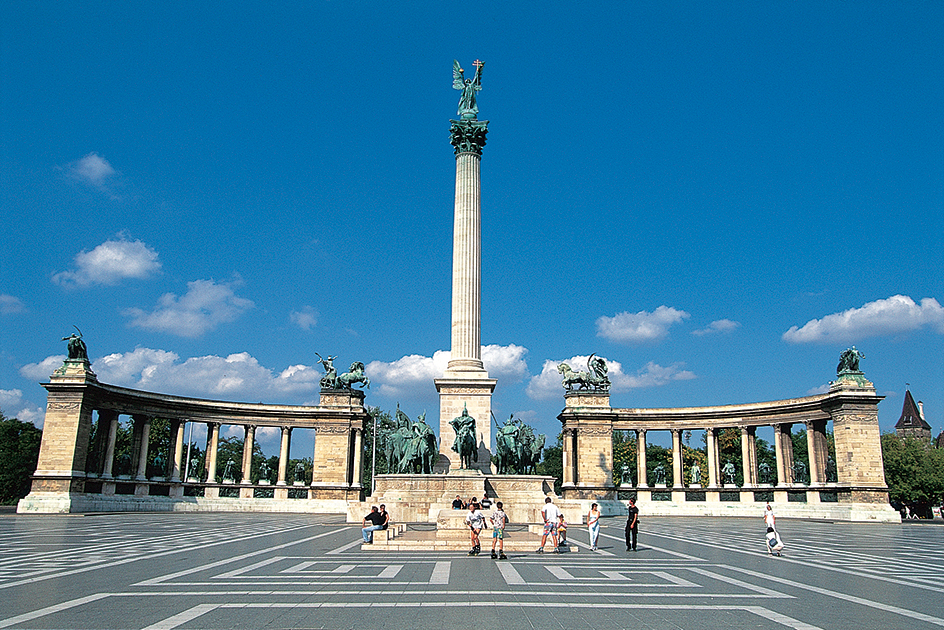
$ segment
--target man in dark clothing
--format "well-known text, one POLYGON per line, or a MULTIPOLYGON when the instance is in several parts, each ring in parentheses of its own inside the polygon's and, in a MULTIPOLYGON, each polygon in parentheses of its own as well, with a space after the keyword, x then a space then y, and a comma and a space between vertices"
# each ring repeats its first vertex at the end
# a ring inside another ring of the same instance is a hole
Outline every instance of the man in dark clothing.
POLYGON ((638 521, 639 510, 635 505, 635 501, 629 498, 627 521, 625 531, 625 536, 627 551, 631 551, 635 552, 637 547, 638 521))
POLYGON ((362 535, 365 543, 369 544, 373 542, 373 532, 382 529, 386 519, 378 510, 376 506, 372 506, 370 514, 366 515, 363 521, 362 535))

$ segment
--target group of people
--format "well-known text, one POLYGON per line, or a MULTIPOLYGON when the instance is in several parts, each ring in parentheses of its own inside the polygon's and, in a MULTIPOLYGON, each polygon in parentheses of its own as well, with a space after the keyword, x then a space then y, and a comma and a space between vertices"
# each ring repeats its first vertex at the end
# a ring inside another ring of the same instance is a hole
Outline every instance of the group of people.
POLYGON ((464 500, 457 494, 451 505, 452 509, 459 510, 468 509, 471 504, 478 503, 481 509, 488 509, 492 506, 492 502, 486 492, 480 501, 475 497, 473 497, 467 501, 464 500))
MULTIPOLYGON (((480 535, 483 529, 487 529, 487 520, 492 523, 492 540, 491 559, 508 559, 503 550, 504 538, 504 529, 508 522, 507 514, 503 510, 503 504, 500 500, 495 503, 496 508, 487 519, 482 510, 486 508, 485 503, 488 499, 486 494, 480 504, 474 496, 467 504, 468 512, 465 521, 470 530, 471 548, 467 555, 474 556, 481 552, 480 535)), ((457 495, 456 501, 461 501, 457 495)), ((455 500, 453 505, 455 509, 455 500)))
POLYGON ((365 544, 373 544, 373 531, 384 530, 388 528, 390 517, 385 508, 385 504, 381 504, 378 511, 378 506, 372 506, 371 512, 364 517, 363 522, 362 534, 365 544))

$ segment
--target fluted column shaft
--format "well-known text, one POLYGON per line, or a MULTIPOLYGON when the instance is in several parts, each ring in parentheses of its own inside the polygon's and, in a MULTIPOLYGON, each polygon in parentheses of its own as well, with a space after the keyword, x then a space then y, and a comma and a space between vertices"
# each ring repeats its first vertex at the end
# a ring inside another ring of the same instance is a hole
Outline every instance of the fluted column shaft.
POLYGON ((463 152, 456 156, 456 177, 453 258, 451 357, 447 369, 464 371, 484 369, 481 359, 481 207, 480 156, 471 152, 463 152))

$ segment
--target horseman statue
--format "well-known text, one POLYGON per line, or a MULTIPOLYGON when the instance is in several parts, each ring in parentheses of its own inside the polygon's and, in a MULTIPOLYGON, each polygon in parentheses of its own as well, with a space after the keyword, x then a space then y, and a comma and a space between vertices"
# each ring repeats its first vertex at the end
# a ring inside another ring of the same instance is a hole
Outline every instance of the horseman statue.
POLYGON ((411 436, 405 447, 404 453, 398 467, 398 472, 402 473, 423 474, 431 474, 434 462, 438 454, 438 445, 434 432, 425 421, 426 414, 425 412, 418 417, 417 421, 412 423, 410 428, 411 436))
POLYGON ((464 404, 463 413, 449 422, 455 431, 456 437, 451 449, 460 455, 460 469, 471 469, 472 463, 478 461, 475 419, 469 414, 466 406, 464 404))
POLYGON ((587 360, 587 371, 575 372, 568 363, 563 362, 558 365, 558 372, 563 375, 562 386, 568 391, 573 391, 575 384, 579 390, 608 391, 611 383, 607 375, 608 369, 605 360, 594 353, 587 360))
POLYGON ((497 420, 493 416, 498 432, 496 437, 497 453, 497 466, 498 474, 534 474, 542 453, 546 438, 544 434, 535 436, 533 428, 512 416, 503 425, 499 426, 497 420))

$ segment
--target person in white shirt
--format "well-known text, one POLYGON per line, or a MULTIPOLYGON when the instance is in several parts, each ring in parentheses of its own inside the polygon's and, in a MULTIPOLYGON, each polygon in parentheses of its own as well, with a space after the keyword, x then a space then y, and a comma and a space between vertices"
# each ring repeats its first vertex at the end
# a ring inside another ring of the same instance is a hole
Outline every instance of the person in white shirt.
POLYGON ((478 555, 480 552, 480 545, 479 534, 482 529, 486 527, 485 517, 477 503, 470 502, 468 512, 465 520, 470 529, 470 535, 472 547, 468 555, 478 555))
POLYGON ((560 553, 557 528, 558 521, 561 513, 558 507, 552 503, 552 499, 546 496, 544 508, 541 511, 544 522, 544 529, 542 537, 541 546, 538 548, 537 553, 543 553, 547 538, 550 534, 554 545, 554 553, 560 553))

